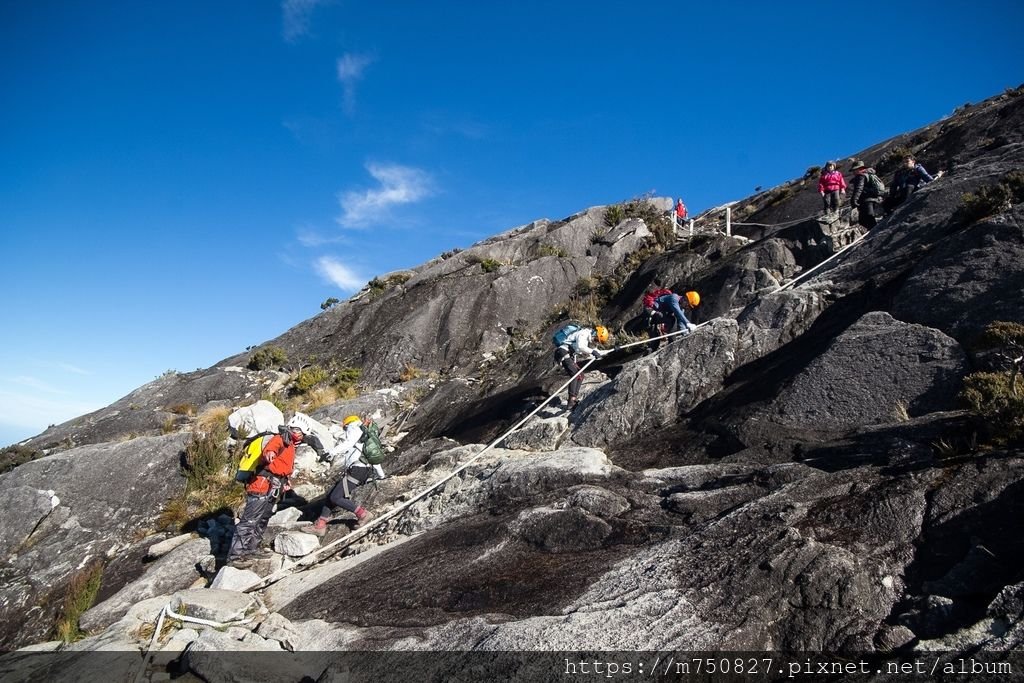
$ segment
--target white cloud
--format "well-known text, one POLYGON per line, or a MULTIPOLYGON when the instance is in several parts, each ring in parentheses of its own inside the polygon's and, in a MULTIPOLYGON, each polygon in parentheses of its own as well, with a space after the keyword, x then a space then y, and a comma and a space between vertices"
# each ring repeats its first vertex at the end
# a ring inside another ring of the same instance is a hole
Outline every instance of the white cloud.
POLYGON ((93 373, 89 371, 68 363, 58 362, 53 365, 59 369, 75 374, 82 375, 92 375, 93 373))
POLYGON ((296 42, 308 34, 311 13, 319 5, 324 4, 324 0, 284 0, 282 3, 284 39, 288 42, 296 42))
POLYGON ((58 424, 73 418, 94 411, 103 405, 78 399, 53 400, 42 397, 37 394, 0 389, 0 412, 2 424, 16 427, 22 431, 28 430, 39 433, 50 424, 58 424))
POLYGON ((369 55, 362 55, 350 53, 344 55, 337 60, 337 77, 343 87, 345 112, 351 114, 355 106, 355 87, 358 81, 362 80, 365 69, 374 62, 375 58, 369 55))
POLYGON ((27 387, 41 392, 53 394, 68 394, 69 392, 59 389, 43 381, 31 376, 17 376, 9 378, 11 383, 27 387))
POLYGON ((379 188, 362 191, 350 191, 342 193, 339 198, 343 213, 338 219, 338 223, 347 228, 361 228, 380 222, 388 217, 391 207, 419 201, 433 194, 433 183, 429 174, 420 169, 394 164, 379 164, 369 163, 367 167, 369 174, 381 184, 379 188))
POLYGON ((359 276, 350 268, 346 266, 336 259, 328 256, 323 256, 316 263, 317 269, 322 276, 344 291, 358 291, 368 280, 359 276))

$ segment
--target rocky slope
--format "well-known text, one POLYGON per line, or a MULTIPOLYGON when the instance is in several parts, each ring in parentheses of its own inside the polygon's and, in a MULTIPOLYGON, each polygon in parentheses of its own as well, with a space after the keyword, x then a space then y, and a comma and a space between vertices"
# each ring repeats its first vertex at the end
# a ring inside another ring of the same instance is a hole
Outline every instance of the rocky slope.
MULTIPOLYGON (((972 342, 993 320, 1024 321, 1024 204, 1015 199, 978 215, 965 212, 963 197, 1024 168, 1024 97, 1015 90, 857 155, 885 172, 899 147, 947 175, 920 190, 861 241, 795 288, 779 288, 858 237, 858 228, 814 216, 820 201, 811 176, 736 203, 737 237, 714 232, 718 214, 701 217, 699 234, 661 250, 653 248, 652 225, 666 205, 606 227, 602 206, 558 222, 538 221, 388 279, 267 343, 285 350, 293 366, 283 372, 246 370, 247 354, 229 358, 209 370, 162 378, 104 410, 49 430, 26 445, 54 452, 0 477, 12 495, 2 504, 10 524, 0 539, 6 558, 0 606, 7 648, 45 639, 58 596, 74 571, 97 559, 106 563, 101 600, 80 623, 94 633, 72 649, 143 648, 138 626, 171 601, 198 605, 221 593, 187 588, 211 581, 217 568, 202 541, 186 541, 160 560, 139 559, 158 538, 144 536, 163 502, 184 486, 175 469, 186 434, 116 439, 159 430, 179 402, 202 408, 251 400, 313 358, 361 368, 365 395, 321 407, 314 418, 373 411, 400 436, 387 480, 361 490, 365 504, 379 511, 408 499, 504 432, 562 382, 551 364, 547 330, 560 312, 586 305, 621 334, 635 327, 640 295, 655 272, 702 294, 698 331, 647 355, 623 351, 594 366, 579 408, 570 417, 550 408, 433 494, 332 561, 284 579, 220 617, 247 613, 253 620, 226 633, 200 628, 169 632, 159 644, 206 680, 218 680, 217 661, 202 653, 222 649, 856 650, 1010 648, 1021 646, 1024 453, 970 443, 977 426, 956 400, 964 375, 986 364, 972 342), (131 483, 129 495, 102 480, 113 459, 131 483), (434 375, 398 385, 398 374, 411 367, 434 375)), ((298 479, 311 501, 331 477, 309 467, 298 479)), ((279 550, 298 538, 283 519, 269 535, 279 550)))

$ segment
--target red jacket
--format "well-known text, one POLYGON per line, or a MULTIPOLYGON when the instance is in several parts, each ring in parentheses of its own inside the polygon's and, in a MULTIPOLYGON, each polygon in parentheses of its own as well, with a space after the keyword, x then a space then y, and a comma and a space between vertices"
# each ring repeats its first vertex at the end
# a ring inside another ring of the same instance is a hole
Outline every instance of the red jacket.
POLYGON ((685 219, 687 214, 687 210, 685 206, 681 200, 678 200, 676 207, 676 213, 677 217, 681 220, 685 219))
POLYGON ((821 174, 819 181, 818 188, 819 193, 837 191, 844 191, 847 187, 844 177, 840 171, 835 170, 830 172, 827 171, 821 174))
MULTIPOLYGON (((281 435, 274 435, 263 449, 260 463, 257 467, 257 472, 267 472, 281 478, 287 478, 293 473, 295 457, 295 443, 286 443, 281 435)), ((263 495, 269 492, 271 487, 271 481, 265 476, 259 473, 246 487, 247 493, 255 495, 263 495)))

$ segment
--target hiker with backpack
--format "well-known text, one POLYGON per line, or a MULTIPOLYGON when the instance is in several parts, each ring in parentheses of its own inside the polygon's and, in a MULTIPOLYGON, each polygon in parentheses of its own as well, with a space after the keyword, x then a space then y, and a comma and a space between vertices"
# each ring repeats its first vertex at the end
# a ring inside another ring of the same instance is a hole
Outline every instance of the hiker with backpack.
POLYGON ((912 155, 906 155, 903 160, 903 165, 895 174, 892 188, 886 203, 886 210, 891 210, 905 201, 909 195, 923 185, 929 183, 942 176, 942 171, 938 172, 934 177, 928 173, 922 165, 918 163, 912 155))
POLYGON ((883 213, 882 202, 885 195, 885 186, 872 167, 867 167, 863 162, 858 160, 852 165, 851 170, 854 174, 850 186, 851 190, 850 201, 851 208, 856 208, 858 212, 858 223, 869 231, 874 228, 883 213))
POLYGON ((552 338, 555 345, 554 360, 556 364, 561 366, 570 377, 575 376, 569 384, 567 409, 571 412, 578 403, 578 394, 583 382, 583 375, 578 361, 599 358, 612 352, 591 347, 591 342, 606 344, 610 336, 606 327, 599 325, 594 328, 582 327, 571 323, 561 328, 552 338))
POLYGON ((342 508, 356 516, 355 530, 364 525, 374 516, 366 508, 351 501, 354 491, 374 477, 383 480, 386 476, 381 465, 384 456, 377 425, 368 418, 364 421, 358 415, 350 415, 343 420, 343 438, 328 455, 330 459, 342 458, 344 473, 328 494, 328 499, 314 523, 299 530, 322 537, 327 534, 327 526, 337 508, 342 508))
POLYGON ((235 568, 243 568, 251 565, 255 559, 268 559, 273 553, 260 550, 259 546, 276 504, 283 494, 294 468, 296 446, 302 442, 305 435, 301 427, 290 423, 266 441, 253 469, 254 474, 249 478, 245 488, 247 496, 245 506, 237 524, 226 561, 235 568))
POLYGON ((836 162, 830 160, 826 162, 824 170, 819 177, 818 190, 823 200, 824 210, 826 215, 839 212, 840 204, 840 194, 846 194, 847 184, 841 172, 837 170, 836 162))

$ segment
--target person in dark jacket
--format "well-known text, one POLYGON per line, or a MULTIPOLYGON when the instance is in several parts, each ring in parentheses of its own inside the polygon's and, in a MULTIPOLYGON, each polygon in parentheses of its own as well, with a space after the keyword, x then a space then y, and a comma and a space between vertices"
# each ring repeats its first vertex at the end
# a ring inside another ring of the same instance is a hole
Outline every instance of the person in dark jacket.
POLYGON ((861 161, 855 161, 850 170, 854 173, 850 186, 851 191, 850 198, 850 206, 858 210, 858 223, 869 231, 874 228, 882 214, 882 197, 873 193, 868 182, 868 177, 876 174, 874 168, 868 167, 861 161))
POLYGON ((895 174, 892 187, 886 203, 886 209, 891 210, 905 201, 909 195, 923 185, 929 183, 943 175, 941 171, 933 177, 911 154, 903 158, 903 165, 895 174))

